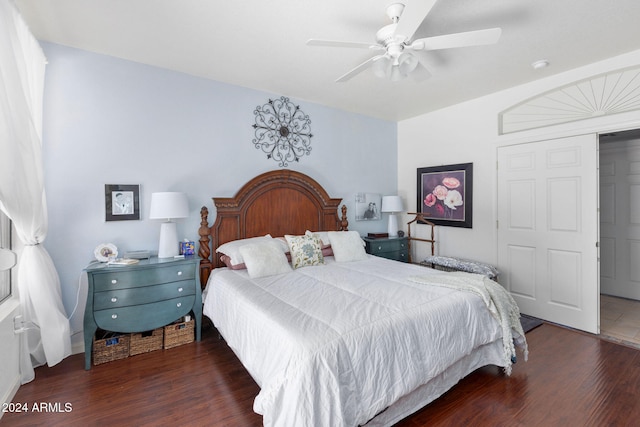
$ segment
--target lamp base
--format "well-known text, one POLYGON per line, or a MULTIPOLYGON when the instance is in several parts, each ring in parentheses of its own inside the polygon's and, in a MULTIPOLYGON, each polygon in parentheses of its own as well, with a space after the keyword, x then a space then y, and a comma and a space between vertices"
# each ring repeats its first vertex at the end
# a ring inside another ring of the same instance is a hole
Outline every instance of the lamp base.
POLYGON ((177 234, 176 223, 169 221, 161 224, 159 247, 158 254, 158 258, 168 258, 173 257, 178 255, 178 241, 177 234))
POLYGON ((398 235, 398 225, 397 218, 396 214, 392 213, 390 215, 389 213, 388 228, 388 233, 389 237, 397 237, 398 235))

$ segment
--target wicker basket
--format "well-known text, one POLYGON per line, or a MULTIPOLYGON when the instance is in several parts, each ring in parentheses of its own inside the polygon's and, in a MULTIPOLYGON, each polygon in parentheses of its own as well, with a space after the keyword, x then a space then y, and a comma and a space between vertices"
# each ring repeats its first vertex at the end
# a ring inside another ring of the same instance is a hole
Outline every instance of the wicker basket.
POLYGON ((131 356, 161 349, 163 348, 163 328, 159 328, 152 331, 137 333, 133 333, 131 334, 129 355, 131 356))
POLYGON ((174 323, 164 327, 164 348, 168 349, 192 342, 194 341, 194 321, 192 320, 186 322, 174 323))
POLYGON ((93 348, 93 361, 94 365, 98 365, 104 363, 126 358, 129 356, 130 341, 130 334, 121 334, 110 332, 105 332, 100 340, 94 337, 93 348))

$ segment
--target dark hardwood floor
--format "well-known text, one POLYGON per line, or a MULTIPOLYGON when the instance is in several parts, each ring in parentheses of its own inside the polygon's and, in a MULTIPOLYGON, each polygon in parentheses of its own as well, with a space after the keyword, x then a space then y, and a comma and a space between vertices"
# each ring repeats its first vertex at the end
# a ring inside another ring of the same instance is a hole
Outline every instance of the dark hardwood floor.
MULTIPOLYGON (((214 328, 203 329, 203 341, 168 350, 161 350, 93 367, 90 371, 83 370, 83 355, 74 355, 53 368, 43 367, 36 369, 36 379, 20 388, 12 402, 28 405, 29 413, 5 413, 0 422, 3 426, 144 426, 148 425, 191 426, 261 426, 261 417, 253 413, 252 406, 258 387, 223 341, 219 341, 214 328), (43 403, 60 412, 32 412, 33 405, 43 403)), ((625 426, 638 425, 640 418, 640 351, 550 324, 544 324, 527 334, 530 350, 529 362, 520 361, 514 366, 513 375, 507 377, 494 367, 483 368, 473 373, 435 402, 397 425, 402 427, 419 426, 625 426)))

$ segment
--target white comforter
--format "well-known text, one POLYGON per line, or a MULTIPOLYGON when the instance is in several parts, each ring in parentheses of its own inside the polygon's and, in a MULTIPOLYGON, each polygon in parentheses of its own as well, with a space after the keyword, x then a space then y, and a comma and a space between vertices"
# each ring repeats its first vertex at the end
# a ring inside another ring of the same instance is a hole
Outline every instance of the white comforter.
POLYGON ((261 388, 254 402, 254 410, 262 415, 265 426, 355 426, 364 424, 397 400, 438 375, 477 348, 501 338, 501 328, 480 297, 471 293, 420 284, 407 279, 412 276, 429 274, 435 270, 374 257, 352 263, 338 263, 328 256, 324 266, 305 267, 283 275, 251 279, 245 270, 216 269, 210 278, 204 301, 204 314, 209 317, 261 388))

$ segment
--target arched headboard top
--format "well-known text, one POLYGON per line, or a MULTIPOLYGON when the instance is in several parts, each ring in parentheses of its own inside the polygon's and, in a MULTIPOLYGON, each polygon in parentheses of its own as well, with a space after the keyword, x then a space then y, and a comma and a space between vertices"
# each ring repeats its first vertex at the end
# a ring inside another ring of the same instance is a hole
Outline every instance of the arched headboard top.
POLYGON ((319 231, 335 231, 347 229, 346 206, 341 207, 342 215, 337 214, 342 199, 330 197, 326 191, 317 181, 302 173, 289 170, 276 170, 261 174, 248 182, 232 198, 212 198, 218 214, 212 227, 208 227, 208 210, 205 206, 201 210, 200 242, 199 255, 202 259, 201 264, 201 277, 205 283, 211 269, 224 266, 214 251, 219 246, 230 241, 269 234, 275 237, 291 234, 303 234, 306 230, 319 231))
POLYGON ((302 173, 290 170, 274 170, 259 175, 249 181, 238 191, 234 197, 228 198, 212 198, 217 209, 230 210, 236 209, 240 207, 244 204, 251 203, 251 200, 263 192, 267 192, 275 188, 291 188, 306 193, 312 194, 314 199, 318 200, 324 205, 337 208, 342 199, 336 198, 330 198, 328 194, 320 184, 312 178, 302 173))

